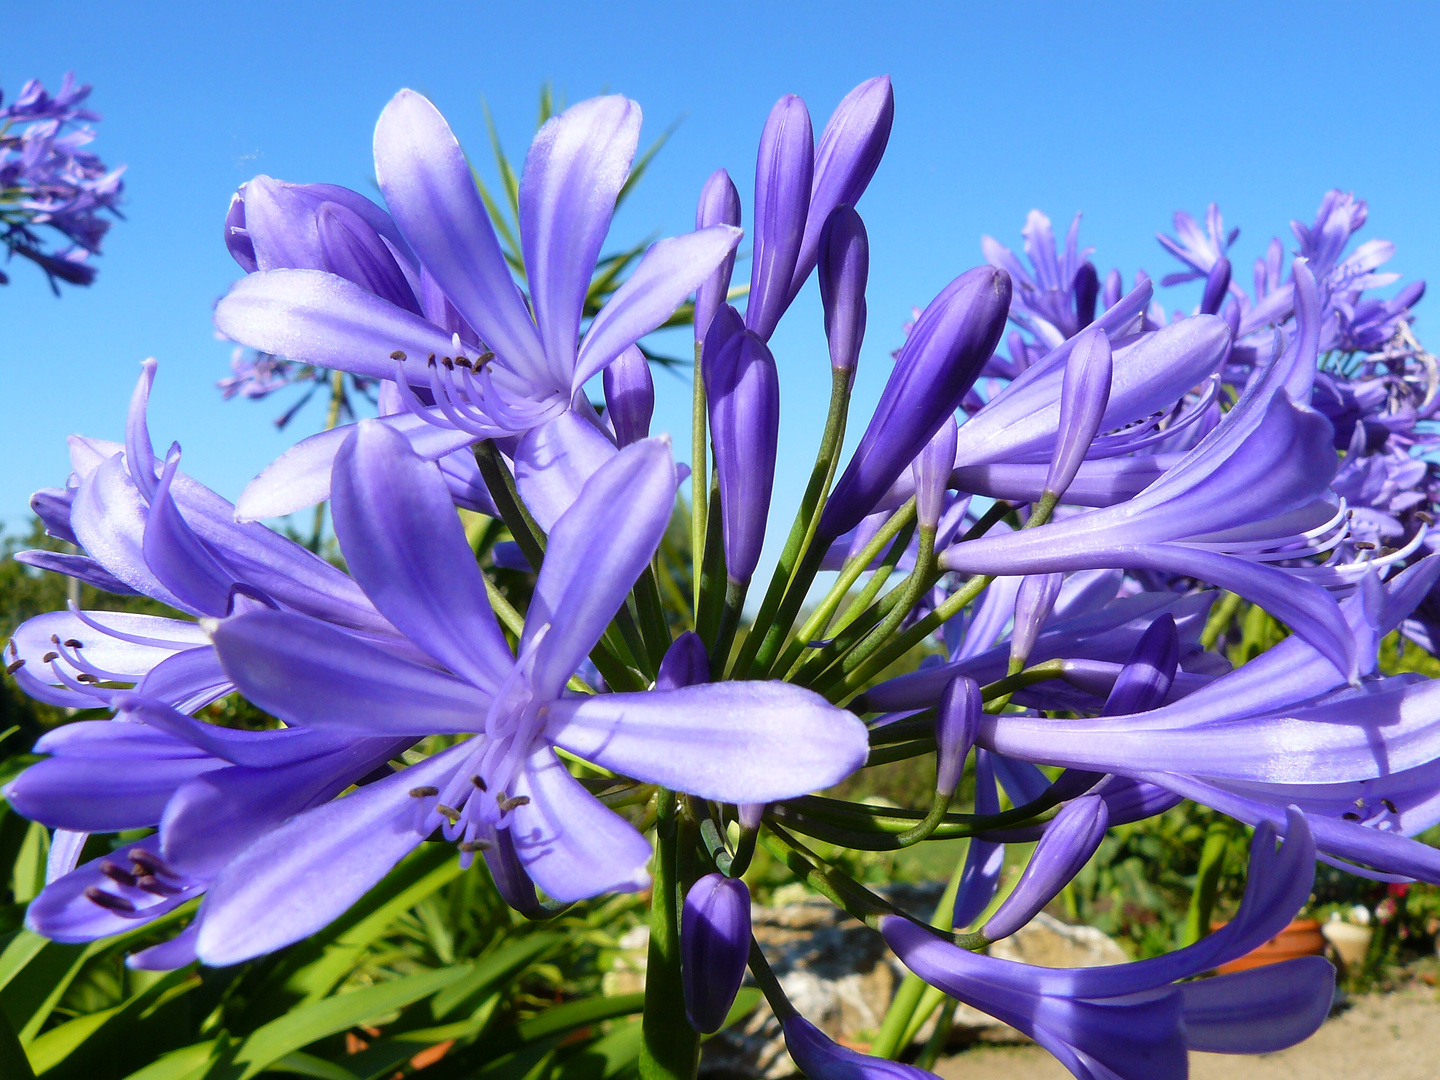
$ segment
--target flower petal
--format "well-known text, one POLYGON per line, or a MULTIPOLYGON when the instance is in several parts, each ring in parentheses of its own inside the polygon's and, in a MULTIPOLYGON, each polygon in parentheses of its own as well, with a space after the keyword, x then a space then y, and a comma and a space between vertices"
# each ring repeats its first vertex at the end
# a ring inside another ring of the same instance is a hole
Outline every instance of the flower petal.
POLYGON ((599 468, 616 456, 615 446, 594 424, 573 410, 567 410, 553 419, 526 432, 516 444, 514 454, 514 472, 518 491, 537 523, 548 532, 575 501, 584 485, 599 468))
POLYGON ((1307 956, 1227 975, 1181 984, 1187 1047, 1213 1053, 1252 1054, 1272 1053, 1300 1042, 1314 1033, 1328 1016, 1334 997, 1335 968, 1320 956, 1307 956))

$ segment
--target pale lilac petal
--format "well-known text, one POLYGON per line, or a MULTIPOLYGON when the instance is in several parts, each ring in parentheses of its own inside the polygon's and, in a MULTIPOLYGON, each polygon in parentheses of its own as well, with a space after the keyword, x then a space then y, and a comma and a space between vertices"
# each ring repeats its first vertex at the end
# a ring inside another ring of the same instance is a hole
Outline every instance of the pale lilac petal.
POLYGON ((443 786, 470 748, 462 745, 304 813, 261 838, 232 861, 210 889, 196 954, 210 966, 226 966, 278 949, 319 929, 341 914, 424 839, 423 814, 409 791, 417 786, 443 786))
POLYGON ((577 499, 550 530, 545 558, 527 614, 520 650, 525 653, 545 627, 545 639, 536 645, 531 682, 538 700, 554 699, 609 625, 641 571, 648 565, 671 517, 678 482, 667 436, 639 441, 619 452, 586 482, 577 499))
MULTIPOLYGON (((401 90, 386 107, 377 123, 374 142, 376 176, 391 215, 427 270, 433 275, 453 304, 487 344, 514 369, 543 385, 549 379, 542 342, 503 256, 465 156, 444 118, 425 97, 410 90, 401 90)), ((568 390, 567 383, 557 383, 553 389, 568 390)))
POLYGON ((780 682, 726 682, 675 689, 566 698, 551 703, 547 735, 556 744, 609 770, 717 801, 737 803, 768 802, 830 787, 862 766, 868 749, 864 725, 850 713, 831 705, 812 692, 780 682))
POLYGON ((196 949, 201 923, 198 915, 181 933, 169 940, 134 953, 126 958, 126 966, 133 970, 158 971, 173 971, 196 961, 196 949))
MULTIPOLYGON (((52 940, 70 943, 85 942, 134 930, 142 921, 158 917, 191 899, 201 888, 196 882, 174 896, 160 896, 137 888, 115 885, 100 869, 107 861, 128 866, 123 856, 112 859, 100 858, 84 864, 47 885, 28 907, 25 922, 28 929, 52 940), (130 901, 136 910, 134 914, 124 915, 103 907, 86 897, 85 890, 94 886, 130 901)), ((159 847, 155 837, 148 837, 132 845, 153 852, 159 847)))
POLYGON ((573 410, 567 410, 555 418, 526 432, 516 445, 514 453, 514 473, 519 493, 538 524, 548 532, 575 501, 584 485, 599 468, 616 456, 615 445, 595 425, 573 410))
POLYGON ((90 833, 63 829, 55 829, 52 834, 50 849, 47 857, 46 878, 47 884, 74 870, 90 833))
POLYGON ((428 356, 454 355, 451 335, 420 317, 377 296, 345 278, 318 270, 281 269, 253 274, 239 280, 214 309, 214 324, 223 335, 248 347, 306 363, 378 379, 394 378, 397 363, 390 354, 398 350, 409 357, 414 381, 428 385, 424 364, 428 356))
POLYGON ((71 523, 86 552, 108 572, 135 590, 179 609, 195 614, 158 581, 146 563, 143 548, 144 529, 148 507, 125 469, 123 458, 117 455, 104 462, 79 485, 73 505, 71 523))
POLYGON ((420 648, 451 671, 492 693, 513 666, 513 656, 497 623, 477 563, 438 467, 416 455, 405 438, 377 420, 362 420, 335 458, 332 511, 336 535, 352 575, 386 618, 420 648))
POLYGON ((185 713, 191 713, 232 692, 234 688, 207 639, 205 646, 179 652, 158 664, 136 684, 135 691, 185 713))
POLYGON ((208 638, 196 623, 148 615, 106 611, 86 612, 84 620, 68 611, 55 611, 32 617, 15 630, 12 638, 14 653, 43 674, 48 674, 48 666, 41 663, 44 654, 56 651, 55 637, 62 642, 79 641, 80 647, 67 647, 68 651, 100 669, 125 677, 125 681, 137 681, 160 663, 182 651, 208 645, 208 638), (138 644, 104 633, 88 623, 119 632, 127 637, 150 641, 156 644, 138 644))
POLYGON ((614 292, 592 323, 581 346, 570 388, 576 391, 624 350, 664 323, 697 287, 733 252, 744 232, 728 225, 714 225, 689 234, 663 239, 652 246, 622 285, 614 292))
POLYGON ((262 611, 218 622, 212 636, 221 663, 241 693, 258 706, 290 723, 372 735, 413 735, 472 732, 481 726, 489 704, 489 696, 465 681, 386 652, 313 619, 282 612, 262 611))
POLYGON ((635 892, 649 884, 648 864, 651 853, 650 845, 629 823, 605 807, 578 783, 548 746, 541 746, 532 753, 517 779, 516 794, 529 798, 530 802, 515 809, 510 831, 519 857, 532 880, 551 897, 562 902, 576 901, 609 892, 635 892))
POLYGON ((18 813, 56 828, 88 832, 115 832, 157 825, 170 797, 179 786, 226 763, 197 753, 192 756, 134 757, 57 756, 35 763, 5 788, 5 798, 18 813))
POLYGON ((171 486, 179 463, 179 453, 173 449, 166 462, 164 472, 154 492, 146 522, 143 551, 147 564, 166 587, 181 599, 187 609, 211 616, 227 614, 236 577, 230 569, 221 565, 200 542, 183 518, 170 495, 171 486))
POLYGON ((564 386, 572 382, 581 317, 589 283, 614 211, 616 199, 627 178, 637 146, 642 117, 639 105, 619 94, 585 100, 546 121, 533 140, 525 161, 519 192, 519 220, 527 282, 545 356, 556 386, 564 386))

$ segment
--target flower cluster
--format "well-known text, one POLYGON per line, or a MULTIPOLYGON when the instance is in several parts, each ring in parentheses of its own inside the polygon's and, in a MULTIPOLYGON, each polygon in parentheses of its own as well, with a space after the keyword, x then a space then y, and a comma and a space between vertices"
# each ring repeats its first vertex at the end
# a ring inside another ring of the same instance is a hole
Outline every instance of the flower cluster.
MULTIPOLYGON (((1184 1077, 1188 1049, 1264 1053, 1306 1038, 1329 1011, 1334 971, 1318 958, 1194 981, 1272 937, 1308 901, 1316 858, 1380 880, 1440 880, 1440 852, 1411 838, 1440 819, 1440 696, 1429 681, 1377 672, 1378 645, 1432 592, 1440 559, 1363 547, 1341 487, 1376 412, 1366 376, 1345 375, 1364 414, 1343 437, 1341 416, 1318 405, 1334 380, 1321 348, 1348 349, 1407 388, 1408 305, 1368 308, 1378 250, 1340 257, 1364 204, 1331 197, 1284 280, 1265 263, 1264 295, 1235 294, 1219 214, 1167 244, 1207 286, 1198 312, 1166 320, 1145 276, 1129 291, 1095 272, 1072 227, 1063 257, 1042 214, 1025 227, 1033 274, 996 242, 919 312, 848 461, 840 462, 865 330, 870 244, 857 206, 883 157, 895 110, 884 76, 847 94, 817 137, 804 101, 783 97, 763 124, 754 175, 746 308, 726 303, 744 218, 739 190, 723 169, 703 185, 693 232, 656 242, 603 304, 587 309, 593 272, 638 146, 640 106, 620 95, 587 100, 546 121, 530 147, 518 186, 519 276, 448 124, 426 98, 403 90, 381 112, 373 147, 382 205, 346 188, 254 178, 237 195, 224 222, 228 250, 246 273, 215 308, 216 328, 246 348, 374 382, 379 414, 300 441, 230 504, 180 471, 180 447, 156 454, 145 415, 155 364, 143 367, 122 443, 72 439, 70 479, 32 502, 48 531, 81 553, 24 552, 22 562, 170 606, 174 617, 71 609, 27 621, 6 648, 10 674, 40 701, 103 714, 51 730, 5 796, 18 811, 55 829, 48 885, 29 908, 28 925, 55 940, 86 941, 197 903, 184 931, 130 957, 141 968, 237 963, 294 943, 334 920, 422 841, 453 843, 464 866, 480 857, 501 897, 532 919, 606 892, 654 889, 643 1062, 649 1075, 693 1076, 699 1036, 722 1025, 747 968, 767 997, 796 1062, 810 1077, 917 1076, 883 1037, 870 1058, 836 1046, 791 1005, 751 936, 745 872, 758 845, 885 940, 912 973, 1032 1035, 1080 1078, 1184 1077), (1254 828, 1245 901, 1226 927, 1162 958, 1083 971, 1040 969, 983 955, 1057 897, 1113 826, 1157 815, 1188 798, 1254 828), (781 403, 773 331, 814 273, 831 363, 831 404, 810 479, 770 581, 748 609, 774 490, 781 403), (943 909, 924 919, 863 888, 804 838, 866 851, 970 837, 943 909), (650 434, 655 391, 639 343, 693 295, 696 344, 690 499, 668 436, 650 434), (1201 637, 1217 589, 1253 602, 1294 633, 1235 671, 1201 637), (931 805, 893 809, 815 795, 866 766, 934 758, 931 805), (345 572, 258 521, 329 500, 345 572), (472 546, 456 507, 484 514, 507 530, 526 588, 501 589, 488 546, 472 546), (268 730, 221 729, 194 714, 236 692, 276 720, 268 730), (1006 845, 1036 844, 1014 889, 998 892, 1006 845), (83 862, 88 834, 133 831, 145 837, 83 862), (690 524, 687 566, 664 540, 678 504, 690 524), (974 813, 951 811, 965 769, 975 770, 974 813), (1007 320, 1021 328, 997 357, 1007 320)), ((276 372, 246 369, 235 385, 261 392, 276 372)))
MULTIPOLYGON (((0 237, 11 255, 25 256, 41 268, 58 294, 57 280, 76 285, 92 284, 96 271, 87 258, 98 253, 110 223, 102 211, 117 217, 123 190, 123 167, 109 171, 96 155, 85 148, 95 136, 88 124, 101 116, 81 106, 92 90, 89 84, 76 86, 73 73, 67 73, 53 98, 37 79, 27 82, 14 102, 0 107, 0 237), (65 248, 47 251, 45 226, 64 237, 65 248)), ((9 280, 0 273, 0 285, 9 280)))

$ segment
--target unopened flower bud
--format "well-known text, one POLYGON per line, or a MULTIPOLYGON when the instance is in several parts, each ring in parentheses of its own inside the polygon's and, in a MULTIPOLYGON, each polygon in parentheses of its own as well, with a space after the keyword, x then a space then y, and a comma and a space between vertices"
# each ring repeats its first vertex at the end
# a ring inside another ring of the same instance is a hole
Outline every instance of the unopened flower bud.
POLYGON ((315 225, 327 270, 359 285, 395 305, 419 315, 420 310, 413 291, 390 250, 375 229, 354 211, 338 203, 325 200, 315 210, 315 225))
POLYGON ((1118 269, 1113 269, 1106 275, 1101 301, 1105 310, 1112 308, 1120 299, 1124 292, 1123 279, 1118 269))
POLYGON ((678 636, 665 653, 660 665, 656 679, 656 690, 671 690, 709 682, 709 661, 705 647, 700 637, 692 631, 686 631, 678 636))
POLYGON ((1079 334, 1067 359, 1061 393, 1057 441, 1044 486, 1044 492, 1057 498, 1065 493, 1080 467, 1102 423, 1110 395, 1113 367, 1112 353, 1108 337, 1101 327, 1092 327, 1079 334))
POLYGON ((1081 265, 1074 275, 1072 286, 1074 297, 1077 331, 1082 330, 1094 321, 1099 290, 1098 272, 1092 263, 1087 261, 1081 265))
POLYGON ((934 1073, 900 1062, 866 1055, 837 1044, 798 1014, 793 1013, 782 1020, 782 1029, 787 1051, 802 1074, 811 1080, 934 1080, 934 1073))
POLYGON ((1095 852, 1103 838, 1109 822, 1109 810, 1099 795, 1086 795, 1065 805, 1055 819, 1048 824, 1016 886, 982 928, 982 933, 992 941, 1009 936, 1025 925, 1069 883, 1095 852))
POLYGON ((721 1027, 733 1003, 745 973, 751 937, 751 913, 749 892, 743 881, 716 873, 700 878, 687 893, 682 911, 680 948, 686 1013, 691 1025, 701 1033, 713 1033, 721 1027))
POLYGON ((850 207, 842 206, 832 213, 821 237, 819 256, 819 286, 824 313, 825 328, 833 370, 854 372, 866 326, 867 312, 865 294, 868 277, 868 237, 861 217, 850 207))
POLYGON ((923 529, 935 529, 944 510, 944 498, 951 472, 955 464, 958 432, 956 419, 952 416, 943 422, 939 430, 917 457, 912 465, 916 486, 916 511, 918 526, 923 529))
POLYGON ((632 345, 623 351, 602 373, 603 391, 608 415, 621 448, 648 437, 654 409, 654 385, 648 361, 637 346, 632 345))
MULTIPOLYGON (((719 169, 707 179, 700 196, 696 217, 696 230, 719 224, 737 226, 741 225, 741 207, 738 192, 725 169, 719 169)), ((696 290, 693 326, 696 344, 703 344, 713 316, 726 301, 735 259, 733 249, 709 277, 696 290)))
POLYGON ((936 791, 942 795, 951 795, 957 788, 963 772, 965 761, 975 741, 982 715, 982 699, 980 685, 972 678, 963 675, 954 677, 945 687, 938 707, 935 724, 936 752, 937 756, 936 791))
POLYGON ((1221 256, 1207 274, 1199 313, 1213 315, 1219 312, 1231 281, 1231 264, 1227 257, 1221 256))
POLYGON ((1162 705, 1171 688, 1178 665, 1179 653, 1178 633, 1174 619, 1169 613, 1154 620, 1141 636, 1108 695, 1102 715, 1113 716, 1149 711, 1162 705))
POLYGON ((703 369, 715 455, 715 470, 719 485, 727 576, 734 582, 748 582, 758 564, 773 487, 779 428, 779 384, 775 361, 759 335, 748 330, 731 338, 717 356, 704 358, 703 369))
POLYGON ((787 95, 774 105, 763 131, 757 156, 751 281, 746 313, 746 327, 767 341, 790 302, 790 288, 800 252, 812 188, 814 160, 813 129, 804 101, 794 95, 787 95))
POLYGON ((1064 581, 1064 573, 1025 576, 1021 582, 1016 597, 1010 652, 1011 660, 1022 666, 1032 650, 1041 628, 1050 615, 1064 581))

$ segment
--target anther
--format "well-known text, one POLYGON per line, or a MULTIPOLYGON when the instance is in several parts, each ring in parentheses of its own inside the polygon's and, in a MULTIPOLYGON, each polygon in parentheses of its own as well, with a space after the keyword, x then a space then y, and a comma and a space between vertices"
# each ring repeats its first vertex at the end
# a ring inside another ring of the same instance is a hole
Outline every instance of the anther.
POLYGON ((110 910, 123 913, 134 913, 136 909, 133 903, 123 898, 108 893, 97 887, 92 886, 85 889, 84 896, 97 905, 110 910))
POLYGON ((138 887, 155 895, 165 896, 177 894, 183 890, 165 883, 153 874, 146 874, 135 879, 138 887))
POLYGON ((390 359, 404 362, 407 358, 406 354, 400 350, 395 350, 390 355, 390 359))
POLYGON ((439 794, 439 788, 427 785, 413 788, 409 790, 409 796, 418 798, 434 796, 439 794))
POLYGON ((1343 819, 1349 821, 1360 821, 1360 815, 1352 811, 1348 811, 1341 815, 1343 819))
POLYGON ((530 798, 526 796, 509 797, 502 792, 497 794, 496 799, 497 804, 502 812, 508 812, 512 809, 530 804, 530 798))
POLYGON ((472 365, 469 359, 463 355, 455 358, 453 363, 456 365, 466 369, 470 369, 472 365))
POLYGON ((479 355, 476 359, 475 364, 477 369, 486 365, 494 359, 495 354, 491 351, 487 350, 479 355))
POLYGON ((59 654, 53 651, 51 651, 44 654, 42 658, 42 662, 49 663, 57 659, 58 659, 59 654))
POLYGON ((1415 517, 1424 524, 1429 525, 1433 525, 1435 521, 1434 516, 1427 512, 1423 511, 1415 511, 1415 517))
POLYGON ((175 876, 174 873, 158 855, 142 847, 133 847, 126 852, 126 857, 141 869, 137 873, 164 874, 175 876))
POLYGON ((454 361, 449 357, 441 357, 440 363, 448 370, 453 370, 454 366, 454 361))
POLYGON ((1359 541, 1354 544, 1355 550, 1375 550, 1377 544, 1367 541, 1359 541))
POLYGON ((25 665, 25 659, 18 659, 8 664, 5 669, 7 674, 13 674, 25 665))
POLYGON ((1398 813, 1397 808, 1393 801, 1387 798, 1382 798, 1380 801, 1383 807, 1392 814, 1398 813))
POLYGON ((463 841, 457 844, 458 850, 465 853, 482 852, 489 850, 493 846, 490 842, 482 840, 477 840, 473 841, 463 841))
POLYGON ((432 368, 436 366, 436 357, 433 353, 428 356, 427 362, 427 366, 432 368))
POLYGON ((471 777, 472 784, 482 792, 488 791, 488 786, 482 777, 477 774, 471 777))
POLYGON ((90 684, 97 683, 98 679, 94 676, 88 673, 81 673, 75 676, 77 682, 90 684))
POLYGON ((134 886, 137 880, 135 876, 131 874, 122 867, 106 859, 101 864, 99 868, 102 874, 118 883, 129 886, 134 886))
POLYGON ((1363 809, 1365 805, 1364 797, 1358 797, 1354 800, 1354 804, 1357 809, 1363 809))
POLYGON ((77 639, 71 638, 65 640, 63 644, 67 647, 70 648, 78 649, 83 647, 82 642, 77 639))
POLYGON ((459 819, 460 815, 460 811, 444 804, 437 803, 434 808, 436 812, 448 818, 453 823, 459 819))
POLYGON ((60 640, 57 633, 50 636, 50 641, 57 646, 60 645, 60 640))

